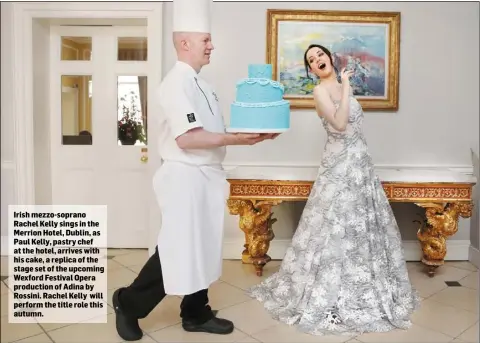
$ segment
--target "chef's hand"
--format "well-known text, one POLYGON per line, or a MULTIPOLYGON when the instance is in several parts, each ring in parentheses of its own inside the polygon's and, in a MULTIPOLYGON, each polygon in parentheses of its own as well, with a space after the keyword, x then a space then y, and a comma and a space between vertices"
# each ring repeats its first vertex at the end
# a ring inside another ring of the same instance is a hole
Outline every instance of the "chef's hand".
POLYGON ((261 133, 261 138, 262 136, 264 140, 272 140, 276 138, 281 134, 279 133, 263 133, 262 135, 261 133))
POLYGON ((235 133, 227 135, 227 145, 253 145, 263 141, 267 139, 275 139, 280 134, 262 133, 261 134, 255 133, 254 134, 248 133, 235 133))
POLYGON ((259 141, 268 140, 272 140, 279 136, 281 134, 279 133, 261 133, 259 138, 263 138, 259 141))
POLYGON ((268 139, 274 140, 276 138, 280 135, 280 133, 277 133, 273 134, 269 134, 270 136, 268 139))
POLYGON ((232 141, 230 145, 253 145, 264 140, 266 138, 260 134, 240 133, 234 133, 236 134, 232 134, 228 137, 232 137, 232 141))

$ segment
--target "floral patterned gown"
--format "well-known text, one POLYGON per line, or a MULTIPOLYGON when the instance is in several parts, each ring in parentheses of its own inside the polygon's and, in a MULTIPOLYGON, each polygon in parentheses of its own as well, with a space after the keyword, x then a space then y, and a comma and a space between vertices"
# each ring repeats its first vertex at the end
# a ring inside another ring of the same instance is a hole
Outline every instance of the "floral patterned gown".
MULTIPOLYGON (((250 296, 262 302, 273 318, 285 323, 298 326, 301 331, 316 335, 331 334, 353 335, 368 332, 383 332, 398 328, 406 329, 411 325, 410 316, 418 308, 419 300, 418 295, 411 285, 407 271, 400 233, 393 213, 380 181, 375 172, 362 129, 364 115, 360 104, 351 93, 349 121, 345 131, 339 133, 322 117, 322 121, 328 136, 319 172, 295 233, 278 272, 247 291, 250 296)), ((335 102, 337 109, 340 103, 335 102)))

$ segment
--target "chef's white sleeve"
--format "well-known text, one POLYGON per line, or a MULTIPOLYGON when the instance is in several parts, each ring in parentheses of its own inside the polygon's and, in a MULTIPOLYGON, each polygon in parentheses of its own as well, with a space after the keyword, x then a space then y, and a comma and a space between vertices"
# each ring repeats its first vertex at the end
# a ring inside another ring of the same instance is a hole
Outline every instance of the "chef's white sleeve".
POLYGON ((175 139, 190 130, 196 128, 203 127, 203 124, 200 119, 198 113, 193 105, 193 95, 189 95, 188 88, 184 85, 180 85, 177 87, 173 87, 176 89, 171 89, 165 94, 166 98, 164 101, 164 112, 167 120, 170 126, 170 128, 175 139))

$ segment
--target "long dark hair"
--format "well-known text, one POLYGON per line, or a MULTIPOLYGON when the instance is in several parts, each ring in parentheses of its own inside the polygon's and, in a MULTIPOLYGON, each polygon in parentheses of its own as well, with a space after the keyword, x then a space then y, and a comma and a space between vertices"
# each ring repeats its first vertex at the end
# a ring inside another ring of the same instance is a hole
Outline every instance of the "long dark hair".
POLYGON ((320 49, 329 57, 331 64, 334 69, 335 72, 338 76, 338 71, 333 62, 332 54, 331 53, 328 49, 321 45, 317 44, 312 44, 308 46, 309 47, 305 50, 304 57, 304 64, 307 78, 312 79, 309 74, 309 70, 310 66, 307 58, 307 54, 309 50, 315 47, 320 49))

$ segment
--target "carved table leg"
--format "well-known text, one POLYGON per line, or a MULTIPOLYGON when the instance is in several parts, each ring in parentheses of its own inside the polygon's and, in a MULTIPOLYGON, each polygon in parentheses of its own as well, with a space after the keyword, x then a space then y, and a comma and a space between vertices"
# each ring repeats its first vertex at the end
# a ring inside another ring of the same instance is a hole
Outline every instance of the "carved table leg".
POLYGON ((245 240, 244 249, 242 253, 242 263, 247 264, 252 264, 251 255, 250 257, 249 248, 250 243, 249 241, 249 237, 246 232, 245 235, 245 240))
POLYGON ((263 268, 271 259, 267 254, 270 245, 270 241, 274 239, 274 234, 272 228, 272 224, 277 220, 272 218, 271 208, 280 202, 268 202, 264 201, 258 202, 247 200, 228 199, 227 203, 230 214, 235 215, 239 215, 239 227, 245 234, 245 249, 242 253, 242 262, 254 265, 257 275, 262 276, 263 272, 263 268))
POLYGON ((417 236, 421 244, 423 254, 422 261, 427 267, 429 277, 433 277, 437 268, 444 264, 444 258, 447 252, 446 245, 447 238, 455 234, 458 230, 458 222, 459 216, 466 218, 471 217, 473 205, 470 201, 465 203, 449 203, 445 204, 429 203, 417 203, 417 205, 426 209, 426 220, 421 225, 417 233, 417 236))

